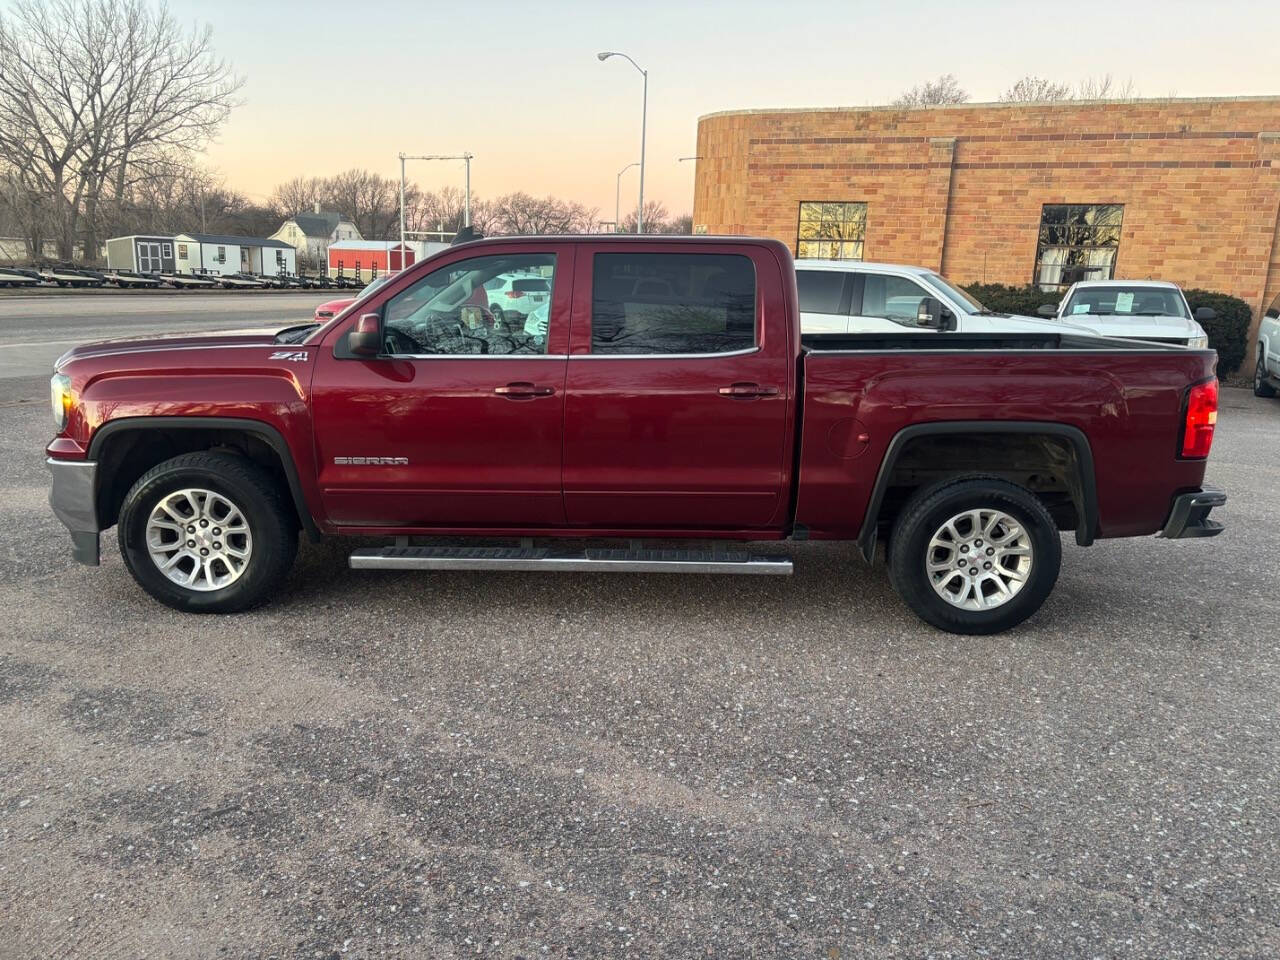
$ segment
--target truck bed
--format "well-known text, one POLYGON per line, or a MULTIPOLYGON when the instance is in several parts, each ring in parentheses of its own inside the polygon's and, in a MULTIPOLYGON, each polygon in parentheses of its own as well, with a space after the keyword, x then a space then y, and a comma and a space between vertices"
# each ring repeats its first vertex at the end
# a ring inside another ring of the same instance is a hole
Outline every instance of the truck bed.
POLYGON ((907 333, 835 333, 805 334, 800 338, 804 352, 899 351, 906 350, 926 352, 1060 350, 1083 351, 1157 351, 1187 349, 1176 345, 1151 341, 1126 340, 1065 333, 1014 333, 1000 334, 936 333, 931 331, 907 333))

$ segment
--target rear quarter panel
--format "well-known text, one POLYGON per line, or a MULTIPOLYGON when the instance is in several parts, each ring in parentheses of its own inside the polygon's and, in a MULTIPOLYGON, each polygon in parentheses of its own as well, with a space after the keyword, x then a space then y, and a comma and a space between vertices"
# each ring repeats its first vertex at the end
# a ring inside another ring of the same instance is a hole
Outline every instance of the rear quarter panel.
POLYGON ((1089 440, 1095 464, 1100 537, 1119 537, 1154 533, 1163 525, 1173 494, 1202 484, 1206 462, 1178 460, 1185 393, 1191 384, 1212 376, 1215 356, 1207 351, 1107 351, 1029 350, 1025 351, 963 351, 815 352, 804 356, 805 387, 796 520, 816 538, 852 538, 859 533, 879 467, 895 434, 913 424, 950 421, 1039 421, 1079 428, 1089 440))

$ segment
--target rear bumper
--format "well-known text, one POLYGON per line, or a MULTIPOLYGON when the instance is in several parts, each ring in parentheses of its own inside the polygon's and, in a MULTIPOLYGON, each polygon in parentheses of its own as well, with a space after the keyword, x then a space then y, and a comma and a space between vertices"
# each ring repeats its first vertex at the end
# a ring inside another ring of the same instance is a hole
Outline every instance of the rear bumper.
POLYGON ((1169 516, 1159 536, 1171 539, 1215 536, 1225 529, 1221 523, 1208 519, 1209 512, 1216 507, 1224 505, 1227 499, 1225 491, 1220 488, 1206 485, 1201 490, 1182 494, 1174 498, 1169 516))
POLYGON ((49 500, 54 513, 71 534, 73 558, 81 564, 99 565, 99 525, 96 513, 96 477, 97 463, 93 461, 72 461, 47 458, 46 462, 52 474, 52 482, 49 500))

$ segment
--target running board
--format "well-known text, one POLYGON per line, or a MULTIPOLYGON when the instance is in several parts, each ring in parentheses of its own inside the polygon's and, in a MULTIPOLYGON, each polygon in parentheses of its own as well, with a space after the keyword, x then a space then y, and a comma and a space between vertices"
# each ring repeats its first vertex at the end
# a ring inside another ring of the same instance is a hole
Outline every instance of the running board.
POLYGON ((763 575, 790 575, 793 571, 792 559, 786 556, 757 556, 745 552, 702 549, 625 549, 593 548, 575 551, 559 551, 550 547, 492 547, 389 546, 355 550, 348 562, 353 569, 414 570, 474 570, 633 573, 677 573, 763 575))

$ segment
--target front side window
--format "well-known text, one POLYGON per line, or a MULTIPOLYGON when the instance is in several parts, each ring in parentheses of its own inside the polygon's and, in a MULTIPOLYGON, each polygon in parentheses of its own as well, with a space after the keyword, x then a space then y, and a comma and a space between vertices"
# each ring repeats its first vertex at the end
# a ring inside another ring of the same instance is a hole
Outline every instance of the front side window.
POLYGON ((845 274, 837 271, 821 270, 802 270, 796 269, 799 303, 801 313, 827 314, 839 314, 845 283, 845 274))
POLYGON ((1111 316, 1160 316, 1190 319, 1190 314, 1180 292, 1173 288, 1157 288, 1137 286, 1109 285, 1096 287, 1090 286, 1078 288, 1073 292, 1063 311, 1064 316, 1106 315, 1111 316))
POLYGON ((592 354, 601 355, 715 354, 750 349, 756 345, 755 297, 756 289, 754 265, 748 256, 707 254, 595 254, 593 265, 592 308, 592 354))
POLYGON ((1265 314, 1269 318, 1276 319, 1280 319, 1280 295, 1275 300, 1265 314))
POLYGON ((954 301, 968 308, 970 313, 982 314, 986 309, 982 303, 961 287, 938 274, 925 274, 923 279, 937 290, 945 294, 949 294, 954 301))
POLYGON ((863 202, 810 202, 799 203, 799 219, 796 258, 851 260, 863 260, 867 216, 867 204, 863 202))
POLYGON ((1090 280, 1107 280, 1113 278, 1123 218, 1123 204, 1085 205, 1047 204, 1043 205, 1033 280, 1044 292, 1060 292, 1076 282, 1090 280))
POLYGON ((437 355, 480 355, 497 356, 546 354, 546 313, 555 276, 555 256, 551 253, 475 257, 437 269, 390 299, 384 307, 383 330, 392 354, 437 355), (498 292, 486 288, 488 282, 506 272, 535 277, 546 286, 547 294, 541 311, 524 314, 507 309, 496 310, 498 292))
POLYGON ((908 326, 917 326, 920 302, 931 294, 912 280, 903 277, 880 274, 866 274, 862 308, 859 316, 884 319, 908 326))

